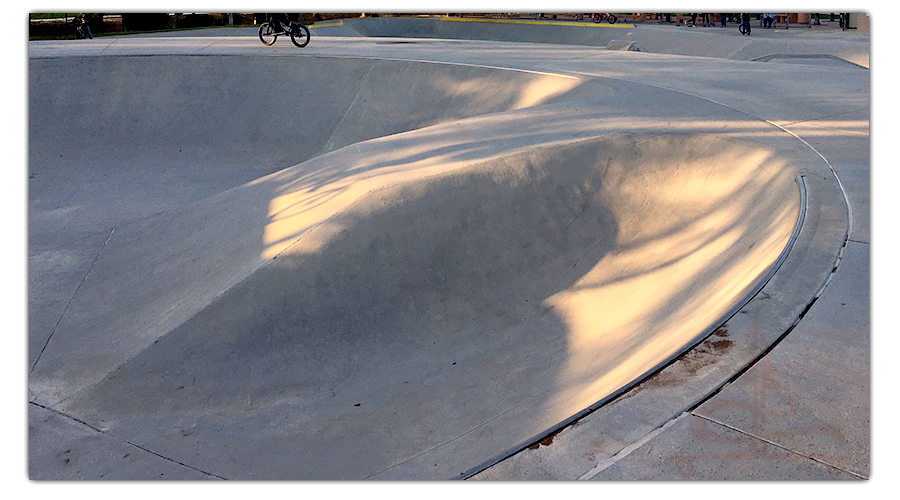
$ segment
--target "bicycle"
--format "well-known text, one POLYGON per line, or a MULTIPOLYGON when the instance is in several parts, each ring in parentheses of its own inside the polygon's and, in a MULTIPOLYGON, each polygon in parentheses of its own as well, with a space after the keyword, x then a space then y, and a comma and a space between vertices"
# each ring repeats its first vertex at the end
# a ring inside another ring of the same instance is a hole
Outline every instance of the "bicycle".
POLYGON ((290 27, 285 29, 282 25, 283 30, 276 33, 270 19, 260 25, 259 32, 259 38, 264 45, 270 46, 274 44, 278 36, 283 35, 289 35, 294 45, 301 48, 306 46, 310 40, 310 31, 305 25, 298 23, 290 22, 290 27))
POLYGON ((594 23, 599 23, 605 19, 609 24, 615 24, 618 18, 615 14, 599 13, 595 13, 592 17, 594 23))
POLYGON ((750 35, 751 31, 750 20, 748 15, 745 19, 742 15, 741 23, 739 26, 739 30, 742 35, 750 35))
POLYGON ((90 29, 89 25, 83 17, 77 17, 71 22, 74 26, 74 39, 93 39, 90 29))

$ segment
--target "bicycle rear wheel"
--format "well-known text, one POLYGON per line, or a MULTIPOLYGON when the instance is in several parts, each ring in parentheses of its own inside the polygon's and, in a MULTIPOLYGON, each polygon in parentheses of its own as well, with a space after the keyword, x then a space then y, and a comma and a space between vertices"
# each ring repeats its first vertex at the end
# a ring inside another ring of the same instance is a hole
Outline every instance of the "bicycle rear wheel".
POLYGON ((291 35, 291 39, 294 44, 298 47, 305 47, 309 43, 310 39, 310 33, 308 28, 302 24, 296 23, 292 26, 291 35))
POLYGON ((269 46, 275 43, 277 36, 274 32, 274 30, 268 22, 264 22, 264 23, 260 25, 259 32, 259 38, 263 44, 269 46))

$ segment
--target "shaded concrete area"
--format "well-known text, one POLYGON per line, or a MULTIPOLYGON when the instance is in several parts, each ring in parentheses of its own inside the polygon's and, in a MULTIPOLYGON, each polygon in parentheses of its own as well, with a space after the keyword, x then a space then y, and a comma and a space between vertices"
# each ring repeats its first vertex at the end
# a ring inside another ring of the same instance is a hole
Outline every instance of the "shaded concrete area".
POLYGON ((173 461, 102 432, 90 426, 36 405, 29 405, 28 411, 29 425, 29 440, 28 469, 30 477, 51 480, 136 480, 159 479, 196 480, 215 479, 212 475, 173 461))
POLYGON ((858 68, 774 65, 573 47, 433 40, 391 46, 366 37, 316 37, 307 49, 264 46, 246 36, 125 38, 100 45, 31 43, 30 102, 30 474, 34 479, 196 477, 239 479, 413 479, 467 477, 494 479, 858 478, 868 476, 868 71, 858 68), (774 374, 769 421, 739 411, 774 374), (92 75, 85 86, 54 87, 52 77, 73 63, 92 75), (826 112, 805 104, 832 92, 845 96, 826 112), (309 75, 306 87, 267 75, 280 71, 309 75), (55 459, 67 450, 88 456, 77 469, 55 459), (96 109, 106 109, 102 126, 85 135, 96 109), (771 85, 759 89, 740 75, 766 75, 771 85), (700 74, 672 69, 685 61, 711 70, 700 74), (819 364, 842 345, 826 379, 819 364), (93 158, 84 145, 109 149, 110 156, 93 158), (828 393, 821 381, 837 379, 844 390, 828 393), (732 457, 710 467, 707 457, 732 457))

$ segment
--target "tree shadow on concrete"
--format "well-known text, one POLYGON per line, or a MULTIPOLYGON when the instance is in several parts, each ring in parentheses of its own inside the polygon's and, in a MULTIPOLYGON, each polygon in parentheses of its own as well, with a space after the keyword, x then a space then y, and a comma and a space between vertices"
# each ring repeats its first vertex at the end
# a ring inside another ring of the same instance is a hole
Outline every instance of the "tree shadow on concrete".
MULTIPOLYGON (((319 250, 304 255, 286 252, 80 396, 71 402, 97 419, 119 422, 121 433, 153 440, 154 450, 174 449, 178 436, 171 427, 190 414, 221 415, 237 437, 228 444, 197 442, 196 447, 225 447, 241 466, 267 470, 266 461, 285 454, 293 464, 316 458, 315 465, 297 466, 289 477, 364 477, 457 437, 536 395, 555 375, 566 355, 567 329, 545 299, 573 285, 581 276, 571 270, 575 262, 589 263, 578 269, 589 269, 616 245, 618 224, 611 210, 598 201, 602 183, 596 170, 519 155, 454 174, 374 191, 336 219, 341 231, 326 237, 319 250), (275 441, 264 423, 286 412, 305 424, 279 430, 275 441), (268 443, 265 451, 238 442, 268 443), (152 438, 145 430, 158 427, 152 438)), ((506 444, 480 443, 491 451, 506 444)))

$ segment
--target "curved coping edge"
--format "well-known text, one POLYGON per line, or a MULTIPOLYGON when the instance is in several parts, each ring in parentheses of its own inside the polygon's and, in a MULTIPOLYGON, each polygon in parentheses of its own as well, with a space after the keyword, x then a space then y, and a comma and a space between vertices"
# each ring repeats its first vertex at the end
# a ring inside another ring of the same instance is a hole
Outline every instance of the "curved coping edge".
MULTIPOLYGON (((491 467, 541 441, 556 434, 599 409, 613 402, 645 380, 659 372, 705 340, 742 309, 759 293, 779 270, 790 254, 799 236, 805 221, 808 201, 806 182, 801 174, 795 177, 798 187, 800 202, 800 209, 794 229, 783 250, 768 271, 746 295, 701 334, 677 352, 636 378, 631 382, 577 413, 514 447, 452 478, 456 480, 465 480, 491 467)), ((678 413, 695 408, 719 392, 747 370, 774 348, 799 322, 799 318, 789 328, 758 355, 733 375, 678 413)), ((801 313, 800 318, 807 312, 811 304, 801 313)))

